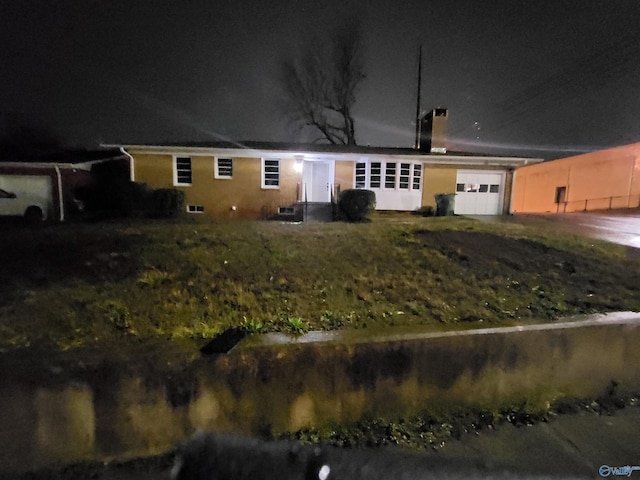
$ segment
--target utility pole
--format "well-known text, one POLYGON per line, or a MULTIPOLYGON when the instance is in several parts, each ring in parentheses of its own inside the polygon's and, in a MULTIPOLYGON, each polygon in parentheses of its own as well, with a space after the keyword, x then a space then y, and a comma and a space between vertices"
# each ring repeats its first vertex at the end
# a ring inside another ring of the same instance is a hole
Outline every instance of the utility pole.
POLYGON ((421 84, 422 62, 422 46, 420 43, 418 53, 418 65, 416 107, 416 122, 415 139, 414 148, 419 150, 420 146, 420 124, 421 102, 421 84))

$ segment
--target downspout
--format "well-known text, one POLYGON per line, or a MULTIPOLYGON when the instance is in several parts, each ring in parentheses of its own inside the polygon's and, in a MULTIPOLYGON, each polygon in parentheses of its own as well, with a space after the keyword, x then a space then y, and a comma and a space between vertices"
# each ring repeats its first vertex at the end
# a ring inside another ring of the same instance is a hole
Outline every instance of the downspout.
POLYGON ((133 183, 135 181, 134 164, 134 158, 127 152, 126 151, 124 147, 120 147, 119 151, 120 150, 122 154, 126 156, 129 160, 130 164, 130 179, 133 183))
POLYGON ((508 201, 508 205, 506 209, 503 207, 502 211, 504 215, 505 209, 508 215, 513 215, 513 207, 514 197, 516 182, 517 169, 515 168, 511 171, 507 170, 507 175, 511 174, 510 185, 510 194, 508 199, 504 195, 504 201, 508 201))
POLYGON ((57 180, 59 208, 59 219, 61 222, 64 221, 64 205, 62 189, 62 181, 60 169, 58 165, 55 165, 54 168, 56 172, 57 180))

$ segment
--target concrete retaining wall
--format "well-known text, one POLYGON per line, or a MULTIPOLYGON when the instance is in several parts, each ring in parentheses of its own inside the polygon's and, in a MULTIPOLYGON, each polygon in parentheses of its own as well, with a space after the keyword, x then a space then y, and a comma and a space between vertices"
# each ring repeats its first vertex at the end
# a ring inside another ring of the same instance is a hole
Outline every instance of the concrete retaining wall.
POLYGON ((86 460, 122 458, 160 453, 170 449, 197 429, 254 433, 269 429, 284 431, 334 421, 356 420, 364 415, 393 416, 412 413, 442 403, 492 408, 526 398, 532 405, 541 405, 563 396, 595 396, 613 379, 625 390, 640 390, 640 314, 629 313, 595 317, 575 322, 452 333, 398 333, 373 335, 369 332, 313 334, 293 340, 275 334, 250 338, 226 355, 214 358, 175 356, 166 352, 144 353, 128 360, 111 361, 99 356, 90 361, 50 361, 46 366, 25 362, 8 364, 6 357, 0 358, 3 383, 0 395, 0 471, 22 471, 42 466, 86 460))

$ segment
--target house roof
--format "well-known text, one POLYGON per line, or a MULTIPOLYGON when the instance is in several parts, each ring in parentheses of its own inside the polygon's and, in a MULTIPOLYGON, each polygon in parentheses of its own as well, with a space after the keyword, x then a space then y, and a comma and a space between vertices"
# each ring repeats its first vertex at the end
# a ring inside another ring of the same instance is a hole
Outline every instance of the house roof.
POLYGON ((146 152, 153 153, 205 155, 210 154, 224 154, 232 156, 241 156, 245 155, 257 156, 274 155, 296 157, 322 158, 340 156, 345 159, 354 161, 364 157, 380 156, 421 160, 432 163, 477 164, 492 164, 504 166, 519 166, 542 161, 544 159, 448 151, 444 154, 420 151, 412 148, 362 146, 356 145, 313 144, 247 141, 237 142, 225 141, 215 142, 172 142, 141 144, 131 144, 122 146, 129 152, 146 152))
POLYGON ((126 158, 126 154, 119 148, 115 147, 105 148, 88 150, 84 149, 66 149, 39 155, 25 156, 9 156, 0 158, 0 165, 5 165, 10 163, 53 165, 74 165, 92 163, 120 158, 126 158))

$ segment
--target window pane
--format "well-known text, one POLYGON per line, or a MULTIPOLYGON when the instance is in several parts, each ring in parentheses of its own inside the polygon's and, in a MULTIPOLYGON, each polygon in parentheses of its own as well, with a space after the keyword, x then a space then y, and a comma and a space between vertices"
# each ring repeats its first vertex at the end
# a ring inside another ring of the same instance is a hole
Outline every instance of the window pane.
POLYGON ((264 160, 264 172, 263 185, 275 187, 279 186, 279 174, 280 160, 264 160))
POLYGON ((395 161, 392 163, 387 163, 386 165, 385 176, 385 188, 395 188, 396 165, 395 161))
POLYGON ((421 169, 421 165, 419 164, 414 164, 413 169, 413 187, 411 187, 415 190, 419 190, 420 188, 421 169))
POLYGON ((192 184, 191 158, 190 157, 176 157, 176 176, 177 184, 192 184))
POLYGON ((217 173, 218 177, 232 177, 233 173, 233 160, 230 158, 220 158, 216 160, 218 169, 217 173))
POLYGON ((479 192, 484 193, 488 192, 488 185, 486 184, 481 184, 479 187, 479 192))
POLYGON ((410 171, 411 173, 410 164, 406 163, 400 163, 400 170, 399 189, 409 189, 410 171))
POLYGON ((456 186, 456 191, 459 192, 464 192, 465 190, 465 184, 458 183, 456 186))
POLYGON ((491 185, 490 186, 490 192, 493 193, 499 193, 499 185, 497 184, 493 184, 491 185))
POLYGON ((381 162, 371 162, 370 179, 370 188, 380 188, 381 184, 381 162))
POLYGON ((366 172, 366 164, 362 162, 358 162, 360 163, 356 163, 356 167, 355 186, 357 188, 365 188, 366 172))

